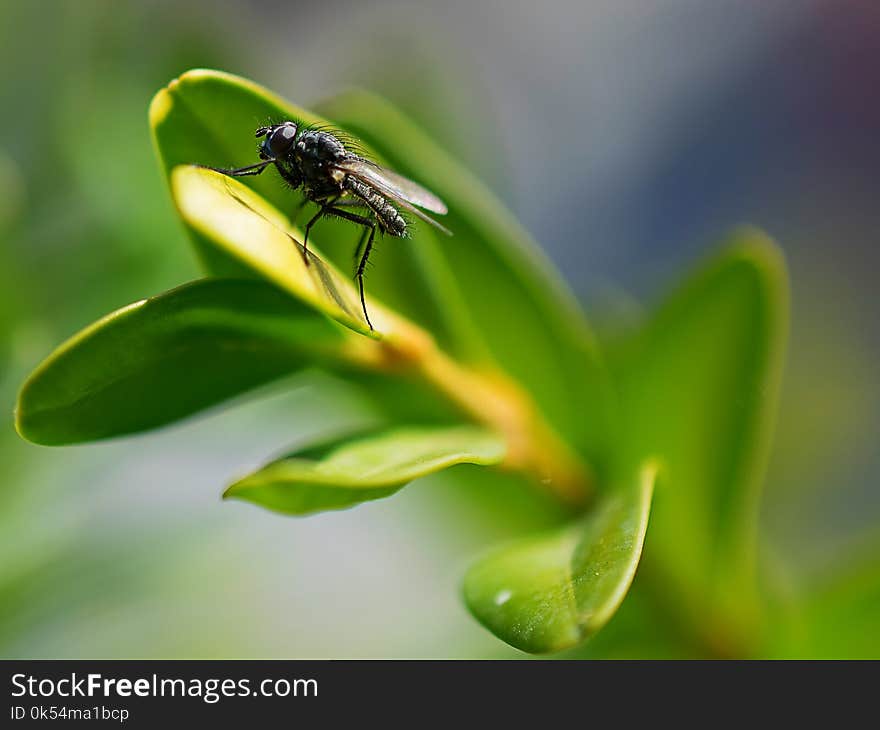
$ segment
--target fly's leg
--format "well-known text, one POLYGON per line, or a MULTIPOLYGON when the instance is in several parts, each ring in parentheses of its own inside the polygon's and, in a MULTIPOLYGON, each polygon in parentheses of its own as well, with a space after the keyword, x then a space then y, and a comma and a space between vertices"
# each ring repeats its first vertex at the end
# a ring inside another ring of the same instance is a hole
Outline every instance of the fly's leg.
POLYGON ((373 244, 377 225, 377 221, 373 218, 357 214, 335 207, 331 204, 322 209, 322 213, 329 213, 363 226, 368 235, 357 269, 355 276, 358 283, 360 298, 365 319, 372 331, 373 327, 370 321, 365 303, 364 282, 364 273, 373 244))
POLYGON ((373 222, 369 229, 369 233, 360 262, 358 266, 356 276, 358 283, 363 312, 368 325, 373 330, 366 308, 364 291, 364 272, 373 243, 377 223, 373 222))
POLYGON ((370 232, 370 228, 364 227, 353 255, 353 263, 356 272, 365 241, 370 232))
MULTIPOLYGON (((360 255, 365 243, 369 230, 365 225, 353 255, 353 264, 356 270, 360 255)), ((357 198, 350 198, 337 201, 334 205, 335 208, 348 207, 357 207, 368 208, 367 204, 363 201, 357 198)))
POLYGON ((302 254, 305 265, 309 266, 308 253, 308 241, 310 230, 315 223, 328 212, 332 210, 334 205, 338 201, 338 196, 329 201, 318 202, 320 208, 305 226, 304 233, 303 249, 302 254))
POLYGON ((302 211, 309 202, 308 198, 304 198, 294 209, 290 218, 291 223, 295 224, 297 219, 302 211))
POLYGON ((267 160, 246 167, 231 169, 226 169, 207 166, 199 166, 232 177, 253 176, 261 174, 264 169, 273 161, 267 160))
MULTIPOLYGON (((367 207, 365 203, 358 199, 341 199, 337 198, 327 203, 318 202, 319 207, 367 207)), ((291 222, 295 224, 297 219, 305 206, 312 201, 305 197, 296 207, 293 212, 291 218, 291 222)), ((310 221, 311 224, 317 221, 310 221)), ((321 215, 317 215, 318 220, 321 215)))

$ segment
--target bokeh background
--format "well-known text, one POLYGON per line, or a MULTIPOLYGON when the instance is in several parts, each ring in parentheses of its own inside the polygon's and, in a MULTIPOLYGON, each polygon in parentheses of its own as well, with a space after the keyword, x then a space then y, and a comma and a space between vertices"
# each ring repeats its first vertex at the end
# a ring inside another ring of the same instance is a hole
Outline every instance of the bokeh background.
POLYGON ((490 657, 519 655, 476 625, 459 601, 458 583, 469 558, 485 546, 555 519, 552 509, 494 493, 474 498, 464 479, 438 475, 388 500, 303 520, 288 519, 218 496, 228 479, 337 424, 370 420, 369 406, 351 405, 341 383, 304 381, 266 390, 246 404, 140 437, 65 449, 40 448, 19 440, 11 424, 15 393, 23 377, 60 341, 109 310, 195 277, 197 269, 153 157, 146 110, 154 92, 188 67, 216 67, 252 78, 303 105, 355 84, 390 97, 494 188, 560 267, 600 330, 625 327, 733 225, 749 221, 769 230, 786 252, 793 283, 792 331, 778 429, 762 512, 763 547, 795 593, 864 565, 876 576, 880 562, 880 367, 880 319, 875 294, 880 253, 880 5, 870 0, 743 2, 739 0, 546 0, 540 3, 493 0, 298 2, 120 2, 112 0, 1 0, 0 11, 0 410, 7 415, 0 430, 0 657, 61 657, 490 657))

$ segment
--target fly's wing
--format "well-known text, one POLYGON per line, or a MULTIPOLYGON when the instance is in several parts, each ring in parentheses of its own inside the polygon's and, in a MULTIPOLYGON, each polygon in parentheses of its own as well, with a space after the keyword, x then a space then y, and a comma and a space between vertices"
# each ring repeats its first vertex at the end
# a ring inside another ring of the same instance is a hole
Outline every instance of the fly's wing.
POLYGON ((332 163, 333 167, 348 174, 374 189, 413 215, 435 227, 447 235, 452 235, 451 231, 418 209, 417 206, 438 214, 446 214, 448 210, 445 204, 432 193, 409 179, 359 158, 353 158, 332 163))
POLYGON ((423 187, 403 176, 361 158, 353 157, 333 164, 336 168, 353 175, 359 179, 387 195, 406 202, 437 214, 445 215, 448 211, 447 206, 435 195, 423 187))

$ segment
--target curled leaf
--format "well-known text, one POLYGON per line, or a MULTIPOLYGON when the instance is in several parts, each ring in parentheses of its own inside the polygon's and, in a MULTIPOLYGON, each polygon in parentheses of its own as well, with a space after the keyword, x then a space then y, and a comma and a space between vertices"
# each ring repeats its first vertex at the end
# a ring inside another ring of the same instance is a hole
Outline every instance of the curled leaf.
POLYGON ((525 539, 492 552, 472 566, 465 577, 463 590, 467 606, 477 619, 498 637, 523 651, 537 653, 557 651, 574 645, 594 634, 610 619, 622 601, 634 577, 642 551, 656 474, 655 466, 649 463, 642 467, 636 483, 607 498, 582 522, 547 534, 525 539))
MULTIPOLYGON (((172 193, 181 215, 187 223, 201 235, 205 244, 215 246, 226 256, 234 259, 243 267, 266 279, 343 324, 363 334, 378 336, 365 321, 358 293, 349 278, 343 276, 312 251, 306 253, 296 234, 288 230, 286 219, 266 201, 238 181, 211 170, 194 166, 181 166, 173 170, 171 178, 172 193)), ((376 327, 383 328, 389 318, 378 305, 370 301, 369 306, 376 327)))
POLYGON ((362 502, 390 496, 412 480, 463 463, 484 465, 499 464, 504 457, 505 445, 500 437, 484 429, 468 426, 445 427, 397 428, 369 435, 335 441, 315 449, 297 452, 273 462, 230 486, 223 497, 246 500, 279 512, 296 515, 347 508, 362 502))

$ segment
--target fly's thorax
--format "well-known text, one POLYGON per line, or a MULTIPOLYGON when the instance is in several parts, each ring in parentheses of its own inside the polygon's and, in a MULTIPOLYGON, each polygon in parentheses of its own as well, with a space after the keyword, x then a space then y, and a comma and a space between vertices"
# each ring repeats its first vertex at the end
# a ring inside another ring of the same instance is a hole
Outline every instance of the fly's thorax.
POLYGON ((315 200, 330 197, 341 192, 341 180, 337 179, 337 172, 328 164, 344 158, 346 154, 344 147, 335 137, 326 133, 306 130, 298 137, 287 158, 288 162, 298 170, 305 193, 308 198, 315 200))
POLYGON ((292 150, 292 154, 307 181, 312 180, 317 181, 321 178, 330 176, 330 172, 327 168, 328 163, 339 161, 346 157, 347 153, 342 143, 334 136, 325 132, 313 131, 305 131, 298 138, 292 150))

